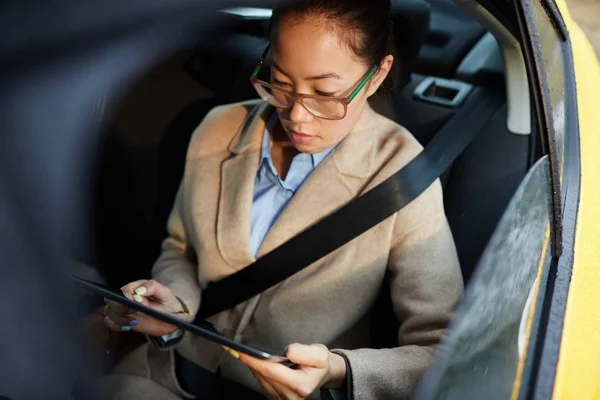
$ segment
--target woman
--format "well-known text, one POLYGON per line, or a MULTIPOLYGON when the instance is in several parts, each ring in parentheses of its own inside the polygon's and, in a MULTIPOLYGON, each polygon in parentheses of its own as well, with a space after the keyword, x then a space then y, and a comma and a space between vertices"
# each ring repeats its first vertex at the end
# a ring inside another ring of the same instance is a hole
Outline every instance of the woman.
MULTIPOLYGON (((261 82, 254 73, 252 82, 263 100, 217 107, 209 113, 193 135, 188 150, 185 173, 168 224, 169 237, 164 241, 162 253, 153 268, 151 281, 135 281, 121 288, 126 295, 157 309, 191 319, 200 307, 203 287, 241 269, 349 201, 366 192, 404 166, 423 149, 405 128, 372 111, 366 100, 382 87, 393 65, 389 0, 303 0, 288 8, 275 10, 271 22, 270 45, 271 82, 261 82)), ((221 333, 263 349, 284 349, 297 370, 232 352, 192 335, 180 334, 174 327, 143 315, 131 314, 116 303, 107 302, 105 323, 113 330, 134 330, 148 335, 152 341, 137 349, 118 365, 114 375, 129 399, 137 389, 140 399, 168 394, 189 398, 193 390, 180 368, 188 359, 209 373, 197 378, 206 390, 197 397, 212 398, 210 373, 276 399, 319 398, 320 388, 342 388, 355 399, 409 398, 430 361, 447 324, 452 307, 462 293, 462 280, 453 241, 444 213, 441 188, 438 180, 411 204, 356 239, 259 296, 208 319, 221 333), (368 315, 388 272, 394 311, 400 323, 397 348, 374 350, 369 338, 368 315)))

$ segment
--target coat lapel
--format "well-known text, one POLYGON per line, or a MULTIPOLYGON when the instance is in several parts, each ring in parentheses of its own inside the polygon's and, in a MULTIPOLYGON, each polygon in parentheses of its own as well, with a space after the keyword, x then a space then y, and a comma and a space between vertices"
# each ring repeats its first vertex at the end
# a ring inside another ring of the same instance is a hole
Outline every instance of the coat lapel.
POLYGON ((216 228, 216 235, 217 245, 222 257, 236 269, 240 269, 255 260, 250 250, 250 222, 254 183, 260 157, 260 146, 267 119, 272 109, 264 103, 259 103, 249 114, 240 135, 233 140, 229 148, 232 155, 221 164, 221 183, 216 228))
POLYGON ((295 194, 279 216, 265 238, 258 252, 258 258, 271 251, 291 238, 342 206, 357 195, 364 186, 366 180, 371 174, 373 165, 374 147, 375 121, 377 116, 371 108, 367 106, 354 129, 310 175, 295 194))

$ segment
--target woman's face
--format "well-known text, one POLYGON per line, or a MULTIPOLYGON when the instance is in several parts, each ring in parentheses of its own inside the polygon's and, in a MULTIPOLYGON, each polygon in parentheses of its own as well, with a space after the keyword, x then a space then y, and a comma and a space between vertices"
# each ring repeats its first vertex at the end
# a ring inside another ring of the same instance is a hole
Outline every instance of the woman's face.
MULTIPOLYGON (((372 66, 367 66, 345 46, 335 29, 322 18, 308 17, 298 21, 284 18, 273 33, 271 49, 272 61, 271 83, 284 89, 303 94, 339 96, 347 94, 348 89, 355 87, 366 74, 372 66)), ((294 146, 300 152, 313 154, 321 152, 338 143, 350 133, 365 107, 367 98, 374 93, 385 78, 393 61, 393 56, 387 56, 381 64, 380 69, 348 106, 346 117, 341 120, 326 120, 313 115, 297 102, 288 110, 278 109, 281 124, 294 146)))

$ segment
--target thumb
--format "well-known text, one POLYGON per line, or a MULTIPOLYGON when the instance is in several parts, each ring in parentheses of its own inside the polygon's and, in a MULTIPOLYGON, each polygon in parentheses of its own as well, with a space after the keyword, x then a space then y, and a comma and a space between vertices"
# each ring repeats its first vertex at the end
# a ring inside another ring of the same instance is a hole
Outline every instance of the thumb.
POLYGON ((288 360, 296 364, 318 368, 324 368, 328 366, 330 353, 327 347, 321 344, 306 345, 295 343, 288 346, 286 355, 288 360))

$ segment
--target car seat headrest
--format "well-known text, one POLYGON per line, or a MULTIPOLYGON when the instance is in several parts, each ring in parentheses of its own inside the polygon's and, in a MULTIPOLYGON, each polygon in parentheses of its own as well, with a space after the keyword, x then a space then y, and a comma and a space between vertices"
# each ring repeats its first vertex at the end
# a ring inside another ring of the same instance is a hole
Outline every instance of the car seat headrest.
POLYGON ((429 29, 430 15, 431 10, 429 4, 424 0, 392 0, 392 10, 393 32, 397 54, 396 60, 399 64, 396 90, 400 92, 408 83, 416 65, 421 47, 424 42, 429 29))

